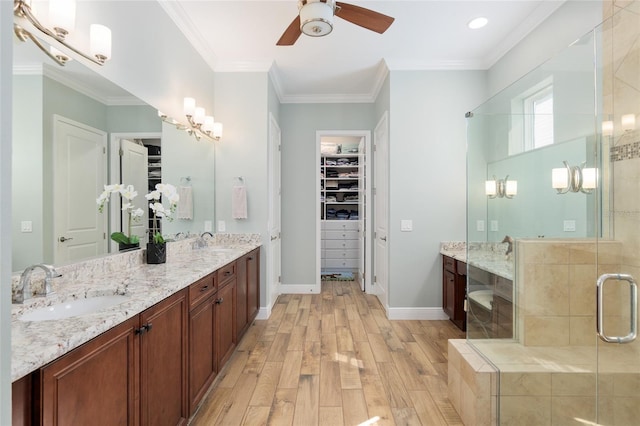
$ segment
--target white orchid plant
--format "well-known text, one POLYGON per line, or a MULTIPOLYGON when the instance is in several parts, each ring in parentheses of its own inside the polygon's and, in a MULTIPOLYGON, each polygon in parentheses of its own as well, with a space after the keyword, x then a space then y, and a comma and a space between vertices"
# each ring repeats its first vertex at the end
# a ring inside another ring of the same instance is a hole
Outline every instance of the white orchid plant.
POLYGON ((159 230, 159 220, 165 218, 171 222, 173 219, 172 214, 176 211, 179 198, 176 187, 170 184, 164 184, 160 183, 155 185, 155 190, 146 195, 145 198, 150 202, 149 207, 153 214, 153 219, 151 232, 151 236, 154 243, 159 244, 166 242, 159 230), (168 209, 162 203, 165 199, 168 203, 168 209))
POLYGON ((132 185, 116 184, 104 185, 104 190, 96 200, 99 212, 103 212, 105 206, 109 201, 112 194, 116 193, 120 195, 122 199, 122 211, 128 215, 128 235, 121 232, 113 232, 110 237, 114 241, 121 244, 134 244, 139 243, 139 237, 136 235, 132 235, 131 228, 133 222, 138 222, 144 213, 142 209, 136 207, 132 204, 132 200, 137 196, 137 193, 132 185))

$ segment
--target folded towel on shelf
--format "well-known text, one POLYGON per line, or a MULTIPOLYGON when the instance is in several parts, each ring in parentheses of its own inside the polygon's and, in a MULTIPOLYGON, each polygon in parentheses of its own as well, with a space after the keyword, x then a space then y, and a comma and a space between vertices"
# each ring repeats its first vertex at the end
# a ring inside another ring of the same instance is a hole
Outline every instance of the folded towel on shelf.
POLYGON ((233 187, 232 194, 232 219, 247 219, 247 196, 246 187, 243 185, 238 185, 233 187))
POLYGON ((177 206, 177 219, 193 220, 193 194, 191 186, 182 186, 178 188, 179 200, 177 206))

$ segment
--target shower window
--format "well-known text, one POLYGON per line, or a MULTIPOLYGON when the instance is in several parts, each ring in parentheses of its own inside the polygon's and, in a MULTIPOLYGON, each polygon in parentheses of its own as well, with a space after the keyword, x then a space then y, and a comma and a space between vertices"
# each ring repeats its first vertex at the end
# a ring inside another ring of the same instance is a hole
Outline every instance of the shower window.
POLYGON ((547 78, 511 99, 511 107, 512 117, 509 144, 509 155, 516 155, 528 151, 554 144, 554 109, 553 84, 551 78, 547 78))

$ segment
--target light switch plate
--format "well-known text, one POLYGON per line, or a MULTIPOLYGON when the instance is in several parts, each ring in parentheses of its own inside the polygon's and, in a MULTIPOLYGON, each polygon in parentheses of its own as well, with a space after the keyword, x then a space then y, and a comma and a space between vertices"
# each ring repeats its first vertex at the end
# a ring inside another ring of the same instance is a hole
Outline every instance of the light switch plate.
POLYGON ((208 220, 204 221, 204 232, 212 232, 212 221, 208 220))
POLYGON ((477 220, 476 223, 476 230, 479 231, 485 231, 485 224, 484 220, 477 220))
POLYGON ((221 220, 219 221, 218 222, 218 232, 225 232, 226 230, 226 225, 225 221, 221 220))
POLYGON ((401 220, 401 231, 405 232, 409 232, 413 230, 413 227, 412 220, 401 220))
POLYGON ((496 232, 499 230, 498 221, 496 220, 491 220, 490 224, 491 228, 491 231, 496 232))

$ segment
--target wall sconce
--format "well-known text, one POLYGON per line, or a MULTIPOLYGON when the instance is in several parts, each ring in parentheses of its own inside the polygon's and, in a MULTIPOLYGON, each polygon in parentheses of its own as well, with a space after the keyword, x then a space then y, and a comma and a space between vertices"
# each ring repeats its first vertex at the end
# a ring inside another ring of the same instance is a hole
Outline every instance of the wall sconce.
POLYGON ((183 101, 183 111, 186 117, 190 127, 196 137, 200 134, 214 140, 220 140, 222 136, 222 123, 215 122, 213 116, 207 116, 204 108, 196 106, 196 102, 194 98, 189 97, 185 97, 183 101))
POLYGON ((494 174, 493 180, 489 180, 485 182, 485 192, 488 197, 492 199, 497 197, 502 198, 506 198, 510 199, 517 195, 517 181, 513 180, 508 180, 508 175, 503 179, 496 179, 494 174))
POLYGON ((584 162, 579 166, 570 167, 567 161, 563 161, 565 168, 556 168, 552 169, 552 187, 557 190, 557 194, 564 194, 570 191, 575 192, 581 192, 587 194, 591 193, 596 186, 597 180, 597 169, 593 168, 585 168, 586 162, 584 162))
POLYGON ((212 141, 221 139, 222 135, 222 123, 213 122, 213 117, 209 116, 205 116, 202 125, 194 127, 187 125, 183 124, 161 112, 158 110, 158 115, 161 120, 174 126, 179 130, 184 130, 190 135, 195 137, 195 139, 199 141, 203 137, 212 141))
MULTIPOLYGON (((14 17, 28 21, 32 26, 43 34, 56 41, 69 50, 98 65, 103 65, 111 56, 111 30, 103 25, 95 24, 90 25, 90 54, 85 53, 67 43, 65 38, 73 29, 75 25, 75 0, 49 0, 49 20, 53 26, 53 30, 46 27, 36 18, 30 6, 30 0, 14 0, 14 17)), ((14 21, 14 32, 18 39, 24 42, 29 39, 41 50, 58 64, 64 66, 71 58, 62 52, 52 47, 49 51, 40 39, 14 21)))

